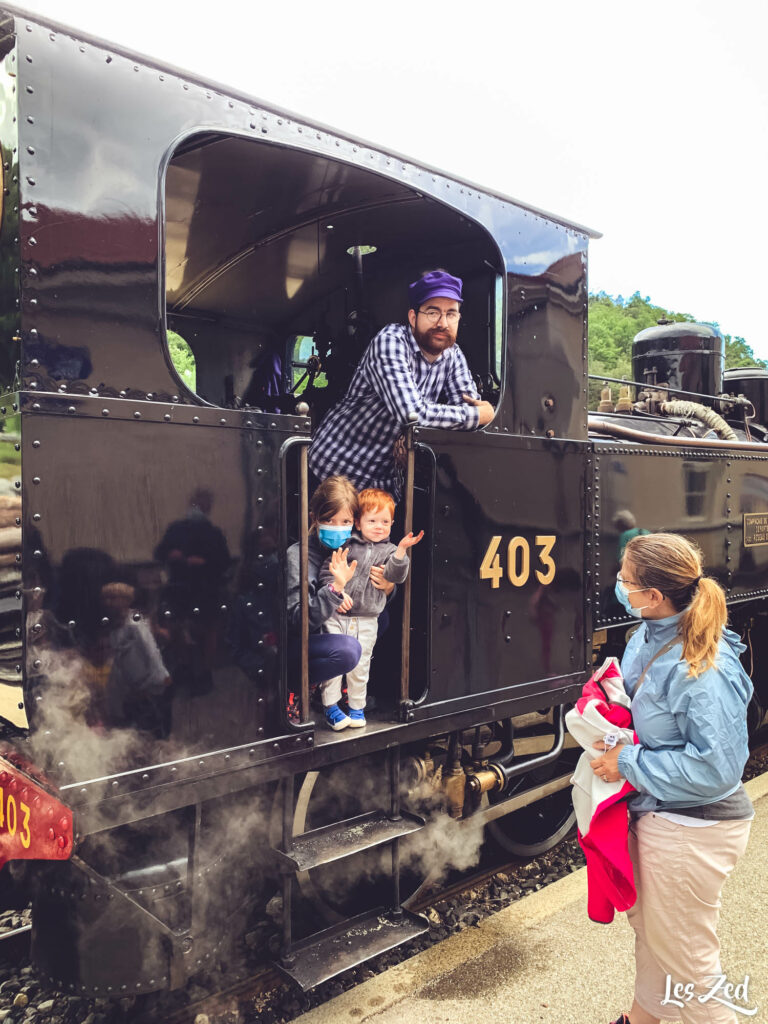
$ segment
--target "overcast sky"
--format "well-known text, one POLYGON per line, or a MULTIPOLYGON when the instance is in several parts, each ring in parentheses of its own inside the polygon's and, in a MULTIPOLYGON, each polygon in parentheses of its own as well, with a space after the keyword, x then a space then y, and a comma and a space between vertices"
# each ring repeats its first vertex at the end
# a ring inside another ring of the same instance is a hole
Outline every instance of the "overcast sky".
POLYGON ((124 5, 91 0, 28 0, 19 6, 248 92, 261 99, 399 151, 598 230, 604 237, 590 244, 590 289, 628 296, 637 290, 662 306, 720 324, 722 331, 744 337, 760 357, 768 358, 768 332, 765 328, 763 251, 768 235, 768 80, 765 35, 768 7, 756 0, 646 0, 642 3, 596 0, 427 2, 396 0, 375 4, 359 0, 284 0, 246 5, 233 0, 201 5, 173 0, 132 0, 124 5))

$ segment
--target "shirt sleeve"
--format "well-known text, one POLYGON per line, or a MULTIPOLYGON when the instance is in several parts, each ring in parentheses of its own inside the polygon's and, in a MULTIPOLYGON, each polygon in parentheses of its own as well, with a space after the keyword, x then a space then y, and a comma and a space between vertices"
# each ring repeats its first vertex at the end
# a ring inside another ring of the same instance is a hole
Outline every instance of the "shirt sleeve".
POLYGON ((745 708, 725 676, 716 668, 710 669, 695 680, 681 678, 688 671, 686 665, 678 668, 678 675, 670 686, 669 705, 684 741, 683 747, 652 749, 641 745, 625 746, 621 751, 618 760, 618 770, 638 791, 648 793, 664 803, 696 805, 722 798, 738 787, 747 755, 745 708))
MULTIPOLYGON (((311 631, 318 631, 326 620, 337 610, 343 599, 342 593, 333 593, 327 585, 320 585, 318 580, 310 578, 308 590, 309 627, 311 631)), ((298 544, 294 544, 287 550, 287 598, 288 620, 290 628, 299 629, 301 621, 300 557, 298 544)))
POLYGON ((450 372, 446 380, 443 391, 447 402, 452 405, 464 404, 462 398, 465 394, 476 399, 480 399, 480 395, 475 385, 463 352, 459 348, 455 347, 450 350, 452 359, 450 372))
POLYGON ((404 559, 397 558, 395 553, 390 555, 385 564, 383 574, 385 579, 393 583, 402 583, 407 577, 410 565, 410 561, 406 554, 404 559))
POLYGON ((430 427, 453 429, 475 429, 478 424, 477 408, 465 403, 449 405, 425 401, 418 388, 410 367, 406 345, 401 337, 394 332, 383 330, 372 340, 367 359, 367 368, 370 384, 383 402, 393 419, 404 427, 409 423, 411 415, 415 413, 420 425, 430 427))

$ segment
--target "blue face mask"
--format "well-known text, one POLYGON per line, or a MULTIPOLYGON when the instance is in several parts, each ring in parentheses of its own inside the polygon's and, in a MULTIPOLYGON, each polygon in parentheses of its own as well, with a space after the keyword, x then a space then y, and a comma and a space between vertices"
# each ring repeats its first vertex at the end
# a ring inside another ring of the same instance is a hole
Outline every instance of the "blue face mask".
POLYGON ((333 550, 339 548, 350 538, 352 530, 351 526, 318 525, 318 536, 321 543, 325 546, 333 550))
POLYGON ((638 608, 631 605, 629 599, 629 593, 640 592, 640 589, 629 592, 623 583, 617 580, 615 586, 615 596, 620 603, 631 616, 641 619, 643 618, 642 611, 645 608, 650 606, 645 605, 638 608))

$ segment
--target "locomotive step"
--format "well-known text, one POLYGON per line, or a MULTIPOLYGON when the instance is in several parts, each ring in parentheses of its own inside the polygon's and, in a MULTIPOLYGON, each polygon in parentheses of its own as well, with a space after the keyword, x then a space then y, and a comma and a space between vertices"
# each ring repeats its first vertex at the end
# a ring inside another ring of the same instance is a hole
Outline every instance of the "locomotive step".
POLYGON ((291 963, 276 963, 279 970, 306 991, 343 972, 425 933, 428 929, 428 921, 421 916, 403 910, 396 914, 390 910, 379 910, 356 917, 310 937, 292 947, 291 963))
POLYGON ((281 871, 306 871, 323 864, 330 863, 416 832, 424 826, 424 818, 403 811, 398 819, 392 820, 382 811, 373 811, 310 831, 294 837, 290 853, 275 848, 274 853, 281 871))

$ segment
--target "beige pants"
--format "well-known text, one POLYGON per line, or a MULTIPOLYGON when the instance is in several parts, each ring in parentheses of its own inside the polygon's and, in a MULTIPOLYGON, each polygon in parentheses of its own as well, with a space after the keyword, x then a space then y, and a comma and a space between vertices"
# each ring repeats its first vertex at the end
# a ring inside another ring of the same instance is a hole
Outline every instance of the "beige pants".
MULTIPOLYGON (((366 707, 367 689, 371 659, 378 632, 378 616, 361 617, 335 614, 323 623, 323 632, 342 634, 355 637, 360 643, 362 650, 361 657, 355 668, 346 674, 347 686, 347 699, 350 708, 362 710, 366 707)), ((322 702, 325 707, 338 703, 342 695, 342 677, 338 676, 322 684, 322 702)))
MULTIPOLYGON (((735 1012, 712 997, 701 1003, 698 997, 710 991, 717 976, 721 974, 719 941, 716 932, 723 884, 746 848, 751 821, 725 821, 706 827, 688 827, 648 812, 630 826, 629 851, 633 863, 638 897, 635 906, 626 913, 636 935, 635 950, 636 967, 635 998, 646 1011, 657 1018, 680 1019, 686 1024, 733 1024, 738 1020, 735 1012), (676 983, 683 984, 678 994, 682 1007, 662 1002, 676 983)), ((734 985, 743 982, 743 978, 727 978, 734 985)))

